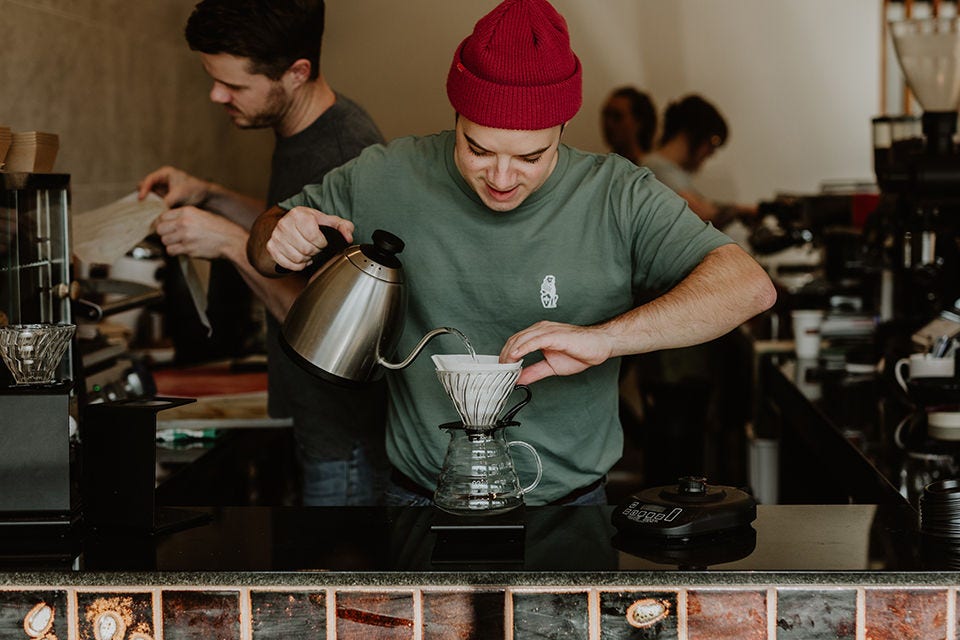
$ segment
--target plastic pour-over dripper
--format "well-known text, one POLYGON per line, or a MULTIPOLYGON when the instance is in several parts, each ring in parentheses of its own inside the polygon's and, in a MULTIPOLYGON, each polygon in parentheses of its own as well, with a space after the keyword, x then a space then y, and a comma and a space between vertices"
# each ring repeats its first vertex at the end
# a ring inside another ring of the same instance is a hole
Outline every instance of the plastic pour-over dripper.
POLYGON ((16 324, 0 326, 0 355, 13 376, 17 385, 36 384, 47 384, 55 382, 56 371, 77 327, 72 324, 16 324))
POLYGON ((902 70, 907 82, 924 111, 941 112, 957 111, 960 101, 960 18, 927 18, 891 22, 890 26, 894 47, 902 70))
POLYGON ((498 363, 498 357, 493 355, 434 355, 432 358, 437 369, 438 378, 452 401, 465 427, 470 428, 488 428, 496 424, 499 414, 514 388, 522 367, 522 362, 504 364, 498 363))

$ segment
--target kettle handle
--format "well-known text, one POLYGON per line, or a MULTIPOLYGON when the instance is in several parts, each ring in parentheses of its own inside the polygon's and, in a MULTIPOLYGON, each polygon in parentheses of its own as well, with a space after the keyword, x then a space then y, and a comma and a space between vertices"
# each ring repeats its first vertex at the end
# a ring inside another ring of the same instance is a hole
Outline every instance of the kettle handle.
MULTIPOLYGON (((320 225, 319 229, 324 236, 327 242, 327 246, 322 249, 320 253, 326 253, 333 255, 343 252, 349 245, 345 238, 336 228, 328 226, 320 225)), ((287 274, 292 272, 290 270, 275 264, 275 271, 280 274, 287 274)), ((322 261, 326 261, 329 257, 325 257, 322 261)))

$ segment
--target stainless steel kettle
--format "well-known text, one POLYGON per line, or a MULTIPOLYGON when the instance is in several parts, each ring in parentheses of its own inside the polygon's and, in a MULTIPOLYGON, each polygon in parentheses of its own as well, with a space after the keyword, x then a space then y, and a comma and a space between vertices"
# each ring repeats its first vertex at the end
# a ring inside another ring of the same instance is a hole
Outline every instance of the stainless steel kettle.
POLYGON ((336 254, 324 264, 310 283, 294 302, 281 329, 280 343, 295 362, 314 375, 333 382, 350 385, 368 382, 379 378, 385 369, 402 369, 412 362, 430 339, 447 332, 464 337, 457 329, 443 327, 429 331, 407 357, 397 364, 386 361, 395 350, 403 330, 407 300, 403 268, 397 256, 404 248, 403 240, 385 230, 375 230, 372 236, 373 244, 349 245, 338 231, 331 227, 320 227, 329 244, 326 252, 336 254))

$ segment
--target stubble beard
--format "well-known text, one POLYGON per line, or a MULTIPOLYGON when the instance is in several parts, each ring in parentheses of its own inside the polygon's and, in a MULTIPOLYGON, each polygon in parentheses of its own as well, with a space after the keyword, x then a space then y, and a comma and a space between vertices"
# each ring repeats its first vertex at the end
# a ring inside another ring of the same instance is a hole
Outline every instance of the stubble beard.
POLYGON ((240 114, 241 121, 234 117, 234 124, 241 129, 251 129, 274 128, 280 123, 287 110, 287 103, 286 96, 280 84, 276 83, 271 88, 268 94, 263 108, 254 114, 247 116, 240 114))

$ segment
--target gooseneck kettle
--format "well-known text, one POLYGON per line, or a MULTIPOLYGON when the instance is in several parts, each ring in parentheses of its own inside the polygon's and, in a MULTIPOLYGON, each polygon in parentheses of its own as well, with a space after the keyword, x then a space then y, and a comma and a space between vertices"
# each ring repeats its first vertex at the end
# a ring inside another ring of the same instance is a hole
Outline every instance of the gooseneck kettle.
POLYGON ((446 327, 435 329, 426 334, 410 354, 400 362, 392 363, 386 359, 393 355, 403 330, 407 300, 407 294, 403 267, 397 256, 405 246, 400 238, 384 230, 373 231, 372 244, 349 245, 337 229, 330 227, 320 227, 328 243, 326 252, 335 254, 320 269, 314 278, 294 302, 281 329, 280 343, 291 358, 310 373, 332 382, 355 386, 381 377, 384 369, 401 369, 409 365, 433 337, 447 333, 463 336, 458 330, 446 327))

